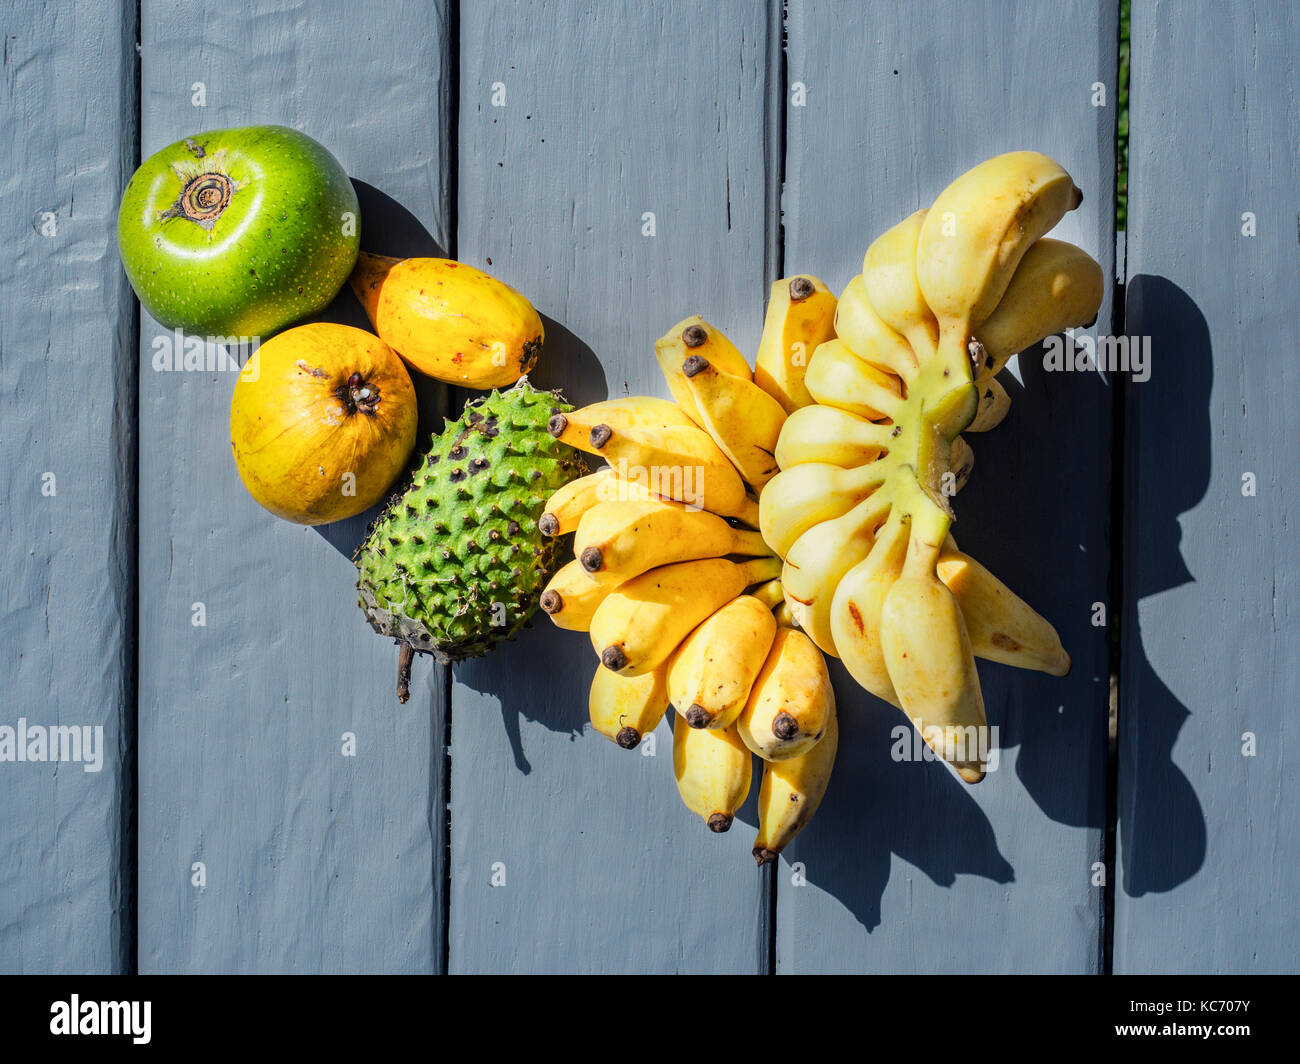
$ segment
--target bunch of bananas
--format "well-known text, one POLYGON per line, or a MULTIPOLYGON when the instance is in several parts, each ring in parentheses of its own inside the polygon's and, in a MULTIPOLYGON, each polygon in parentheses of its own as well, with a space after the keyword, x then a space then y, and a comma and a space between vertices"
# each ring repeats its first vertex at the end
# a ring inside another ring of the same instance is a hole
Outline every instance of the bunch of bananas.
POLYGON ((1063 676, 1071 663, 1053 627, 952 540, 950 498, 966 482, 974 456, 961 434, 986 431, 1001 422, 1011 401, 995 377, 1012 355, 1058 332, 1096 320, 1104 281, 1100 266, 1080 248, 1043 236, 1083 198, 1066 171, 1044 154, 1022 150, 987 160, 949 184, 928 210, 921 209, 875 240, 838 303, 834 337, 819 345, 803 367, 808 404, 793 413, 782 428, 775 454, 782 471, 768 483, 761 497, 760 528, 765 540, 784 560, 782 584, 795 621, 822 650, 841 659, 859 685, 905 712, 930 746, 970 783, 984 776, 989 740, 975 657, 1063 676))
MULTIPOLYGON (((560 627, 588 632, 600 662, 590 688, 589 705, 593 728, 626 749, 634 749, 674 705, 673 760, 680 796, 714 832, 727 831, 751 787, 753 754, 765 760, 759 800, 760 829, 753 851, 759 865, 773 860, 810 819, 825 791, 837 745, 835 701, 825 660, 809 636, 795 628, 780 585, 781 561, 759 533, 759 492, 778 472, 774 451, 787 414, 783 402, 758 384, 746 360, 726 336, 697 316, 682 321, 656 343, 656 354, 674 401, 642 396, 611 400, 552 417, 549 429, 560 440, 609 462, 606 466, 554 493, 539 524, 548 536, 574 535, 573 559, 556 574, 541 596, 541 606, 560 627)), ((834 297, 812 289, 791 300, 786 331, 812 342, 831 334, 834 297)))
POLYGON ((995 377, 1012 355, 1055 333, 1096 319, 1103 289, 1099 264, 1078 248, 1042 236, 1082 199, 1067 172, 1039 152, 1016 152, 987 161, 952 183, 935 202, 880 237, 838 301, 816 277, 801 274, 773 284, 754 370, 725 335, 696 315, 677 324, 654 346, 673 401, 650 397, 617 398, 551 417, 551 434, 609 464, 554 494, 539 525, 548 536, 574 535, 573 560, 555 574, 540 603, 559 627, 588 632, 599 661, 588 698, 593 727, 623 748, 634 749, 674 706, 674 768, 682 800, 716 832, 727 831, 751 786, 753 754, 764 759, 755 860, 770 862, 810 820, 826 790, 838 742, 835 700, 822 651, 840 658, 862 687, 905 711, 931 747, 970 783, 983 778, 988 744, 975 656, 1062 675, 1070 664, 1054 628, 952 541, 950 499, 970 475, 974 454, 960 434, 991 429, 1005 416, 1010 399, 995 377))

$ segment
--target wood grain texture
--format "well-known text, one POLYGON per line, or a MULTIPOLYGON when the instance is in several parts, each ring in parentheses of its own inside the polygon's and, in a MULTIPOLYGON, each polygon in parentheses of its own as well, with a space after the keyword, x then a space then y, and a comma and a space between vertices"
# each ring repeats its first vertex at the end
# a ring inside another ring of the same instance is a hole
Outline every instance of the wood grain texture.
MULTIPOLYGON (((954 538, 1055 624, 1074 662, 1066 680, 979 662, 989 721, 1000 729, 1001 763, 976 789, 966 787, 939 764, 893 761, 891 732, 906 718, 858 688, 838 664, 834 667, 842 726, 840 752, 825 804, 780 864, 776 919, 779 972, 1091 972, 1099 969, 1102 891, 1091 882, 1103 842, 1108 666, 1107 630, 1091 626, 1092 603, 1107 600, 1111 392, 1096 373, 1047 374, 1037 352, 1020 356, 1018 375, 1002 374, 1014 403, 997 430, 968 438, 976 457, 973 478, 955 502, 954 538), (800 864, 808 885, 793 885, 800 864)), ((1113 155, 1117 4, 849 3, 789 0, 784 273, 813 272, 838 293, 856 272, 873 237, 932 200, 951 179, 989 156, 1024 147, 1059 159, 1085 193, 1084 203, 1053 234, 1084 246, 1113 275, 1113 155), (1106 85, 1107 107, 1092 106, 1095 82, 1106 85), (794 106, 797 85, 806 89, 806 106, 794 106)), ((1098 321, 1110 319, 1109 297, 1098 321)))
POLYGON ((1300 45, 1300 11, 1284 1, 1238 6, 1134 0, 1126 326, 1130 336, 1151 338, 1151 379, 1127 385, 1129 487, 1125 517, 1126 597, 1119 760, 1119 880, 1114 951, 1116 972, 1296 972, 1300 920, 1292 900, 1300 889, 1300 834, 1296 829, 1295 753, 1300 737, 1294 702, 1299 683, 1294 474, 1300 454, 1293 404, 1300 382, 1295 340, 1300 322, 1300 262, 1296 190, 1300 185, 1300 114, 1293 63, 1300 45), (1242 494, 1245 474, 1255 478, 1255 495, 1242 494), (1255 756, 1243 756, 1247 732, 1254 736, 1255 756))
MULTIPOLYGON (((653 355, 653 342, 679 320, 698 311, 753 357, 762 321, 768 197, 766 127, 768 16, 764 3, 646 5, 501 3, 468 4, 462 8, 459 247, 462 260, 488 269, 529 296, 546 318, 547 343, 534 379, 581 404, 620 394, 668 394, 653 355), (655 214, 655 236, 642 236, 645 212, 655 214), (503 87, 505 107, 491 103, 497 85, 503 87)), ((766 969, 766 878, 752 866, 753 796, 728 835, 714 836, 680 802, 672 773, 671 736, 666 722, 655 732, 656 757, 623 751, 595 733, 585 733, 588 685, 597 663, 586 635, 556 630, 543 616, 515 643, 486 659, 454 668, 450 970, 461 972, 752 972, 766 969), (499 862, 506 885, 490 885, 499 862)))
POLYGON ((26 5, 10 10, 4 21, 0 116, 5 211, 0 219, 0 447, 7 459, 0 470, 0 523, 7 551, 0 572, 0 661, 7 681, 0 724, 102 729, 100 770, 88 772, 78 763, 0 761, 0 973, 115 973, 130 965, 131 870, 122 857, 130 849, 132 686, 134 643, 134 302, 117 262, 115 235, 117 195, 135 165, 134 5, 112 2, 95 7, 26 5))
MULTIPOLYGON (((365 516, 317 530, 286 524, 259 508, 242 488, 230 454, 228 414, 235 373, 158 373, 148 368, 152 341, 162 330, 146 316, 141 331, 140 967, 146 972, 431 971, 440 966, 443 854, 443 671, 423 669, 404 708, 394 697, 395 649, 372 633, 357 605, 351 551, 364 535, 365 516), (191 886, 193 863, 206 865, 206 888, 191 886), (191 627, 194 602, 206 605, 206 627, 191 627), (345 731, 356 735, 356 757, 341 756, 345 731)), ((376 22, 342 1, 307 5, 262 0, 250 6, 146 0, 142 10, 143 148, 145 156, 194 131, 266 122, 298 127, 330 148, 359 186, 363 249, 399 254, 434 253, 447 234, 448 44, 445 4, 420 0, 390 3, 376 22), (206 107, 191 105, 199 82, 205 87, 206 107)), ((363 325, 361 310, 346 290, 324 316, 363 325)), ((421 392, 422 422, 431 425, 439 393, 421 392)))

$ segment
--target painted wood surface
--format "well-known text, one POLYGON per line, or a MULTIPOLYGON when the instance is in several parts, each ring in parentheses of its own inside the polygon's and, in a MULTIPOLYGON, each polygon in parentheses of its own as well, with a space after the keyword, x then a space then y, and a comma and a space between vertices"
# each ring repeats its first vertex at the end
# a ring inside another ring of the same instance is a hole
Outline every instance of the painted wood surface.
MULTIPOLYGON (((317 530, 279 522, 244 492, 230 455, 228 418, 235 373, 163 373, 150 370, 153 340, 163 331, 145 315, 141 325, 140 442, 140 968, 144 971, 431 971, 440 967, 444 834, 441 670, 422 670, 406 707, 394 699, 395 649, 371 632, 356 604, 351 553, 364 534, 365 516, 317 530), (205 604, 206 627, 193 626, 195 603, 205 604), (356 756, 344 756, 345 733, 355 734, 356 756), (193 885, 201 862, 206 885, 193 885)), ((172 4, 146 0, 142 8, 142 148, 145 156, 191 132, 263 122, 293 125, 329 146, 359 187, 363 249, 398 254, 430 254, 447 243, 448 38, 444 5, 420 0, 387 4, 382 21, 360 20, 349 3, 172 4)), ((360 325, 365 316, 346 290, 324 316, 360 325)), ((421 391, 423 421, 431 426, 441 394, 421 391)))
POLYGON ((11 8, 3 22, 3 75, 0 79, 0 132, 4 210, 0 219, 0 447, 0 524, 5 545, 0 575, 0 662, 6 681, 0 725, 87 729, 100 760, 66 763, 4 761, 0 771, 0 972, 113 972, 129 963, 133 877, 121 858, 130 848, 133 709, 134 583, 134 301, 117 263, 115 229, 118 195, 135 165, 134 4, 108 2, 94 8, 40 5, 11 8))
MULTIPOLYGON (((625 394, 668 394, 653 355, 653 341, 697 311, 752 353, 762 325, 766 229, 772 214, 766 195, 767 10, 761 2, 703 5, 573 4, 559 18, 554 4, 505 2, 462 6, 461 42, 459 255, 526 292, 544 316, 549 337, 535 379, 582 403, 625 394)), ((753 799, 727 835, 712 835, 676 794, 668 723, 658 727, 654 748, 627 752, 587 729, 587 690, 598 663, 585 634, 559 631, 543 617, 523 639, 483 660, 456 667, 453 691, 450 969, 457 972, 506 971, 765 971, 767 882, 748 855, 756 822, 753 799)))
POLYGON ((1292 900, 1300 890, 1295 694, 1300 688, 1297 644, 1294 474, 1300 455, 1293 400, 1300 390, 1296 340, 1300 311, 1296 190, 1300 185, 1300 116, 1295 77, 1300 15, 1293 3, 1228 4, 1133 2, 1131 161, 1126 323, 1131 338, 1150 337, 1150 380, 1128 384, 1125 616, 1119 759, 1119 891, 1116 902, 1116 972, 1295 972, 1300 921, 1292 900))
MULTIPOLYGON (((1019 356, 1019 372, 1001 375, 1013 400, 1009 417, 991 433, 968 436, 976 461, 971 481, 956 500, 955 540, 1054 622, 1074 662, 1065 680, 979 662, 989 721, 1000 730, 1000 764, 975 789, 938 764, 895 761, 892 733, 905 717, 860 689, 836 664, 842 742, 828 796, 811 825, 784 857, 777 884, 777 962, 779 972, 1098 971, 1103 893, 1091 880, 1102 856, 1108 677, 1107 632, 1091 623, 1094 602, 1107 600, 1111 393, 1096 373, 1046 373, 1038 352, 1019 356)), ((949 180, 992 154, 1032 147, 1060 160, 1086 194, 1083 204, 1053 232, 1089 250, 1111 275, 1117 6, 1079 1, 1066 5, 833 3, 793 0, 789 3, 784 273, 814 272, 838 293, 861 268, 862 257, 873 238, 933 199, 949 180), (1097 81, 1105 85, 1106 107, 1093 106, 1097 81), (1069 26, 1069 48, 1054 47, 1063 26, 1069 26)))
MULTIPOLYGON (((1066 680, 979 665, 1002 748, 999 768, 972 790, 938 766, 891 759, 896 712, 861 692, 836 665, 843 751, 826 804, 775 871, 752 869, 753 799, 728 835, 713 836, 679 804, 666 722, 651 755, 624 752, 583 727, 594 657, 585 638, 540 621, 514 645, 453 672, 418 661, 411 703, 394 701, 394 653, 355 609, 350 556, 367 518, 313 531, 276 521, 245 495, 228 453, 229 373, 155 373, 156 322, 137 314, 112 242, 118 194, 138 159, 191 132, 268 121, 296 126, 331 147, 359 187, 364 248, 397 255, 452 253, 513 283, 546 315, 547 351, 533 379, 582 403, 628 393, 666 394, 651 346, 676 320, 699 311, 753 357, 770 280, 811 271, 840 291, 874 236, 932 198, 952 175, 998 151, 1034 146, 1063 161, 1086 196, 1058 230, 1112 270, 1117 2, 1019 5, 789 0, 785 63, 778 2, 464 3, 394 0, 372 18, 341 2, 229 5, 143 0, 137 76, 135 4, 18 5, 4 29, 5 251, 0 256, 0 441, 14 458, 0 475, 7 542, 0 641, 12 686, 0 722, 104 725, 104 768, 0 763, 0 971, 116 971, 293 971, 441 971, 539 971, 1099 971, 1109 629, 1091 624, 1097 602, 1123 621, 1114 966, 1119 972, 1295 970, 1299 844, 1293 825, 1294 569, 1287 479, 1300 445, 1287 400, 1296 393, 1297 14, 1282 0, 1245 5, 1135 0, 1126 330, 1152 339, 1152 378, 1125 377, 1125 451, 1112 453, 1113 374, 1046 373, 1036 353, 1005 375, 1013 412, 995 432, 973 438, 975 474, 957 501, 956 539, 1055 622, 1075 662, 1066 680), (1111 478, 1125 462, 1123 602, 1109 602, 1111 478), (137 763, 139 840, 129 836, 137 763)), ((422 437, 440 426, 448 396, 420 389, 422 437)), ((365 324, 347 292, 323 317, 365 324)), ((1109 299, 1091 336, 1111 330, 1109 299)))

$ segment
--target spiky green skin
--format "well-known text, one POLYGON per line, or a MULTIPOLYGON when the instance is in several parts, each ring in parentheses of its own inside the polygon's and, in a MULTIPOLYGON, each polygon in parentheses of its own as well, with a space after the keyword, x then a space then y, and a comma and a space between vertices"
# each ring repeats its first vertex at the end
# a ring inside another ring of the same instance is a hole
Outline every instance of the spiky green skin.
POLYGON ((374 629, 444 663, 481 655, 500 639, 512 637, 535 612, 541 591, 560 564, 561 542, 540 533, 537 523, 551 494, 584 471, 580 453, 551 437, 546 425, 552 414, 573 409, 555 393, 533 389, 525 376, 513 388, 469 401, 459 421, 449 422, 430 448, 404 494, 394 496, 356 555, 361 606, 374 629))

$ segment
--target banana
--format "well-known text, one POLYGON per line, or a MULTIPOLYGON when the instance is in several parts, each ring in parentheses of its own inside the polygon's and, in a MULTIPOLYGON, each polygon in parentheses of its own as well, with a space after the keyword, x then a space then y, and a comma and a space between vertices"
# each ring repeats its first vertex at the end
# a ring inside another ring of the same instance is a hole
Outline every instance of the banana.
POLYGON ((780 573, 780 560, 766 557, 738 564, 722 557, 671 564, 641 574, 609 593, 591 618, 589 629, 592 643, 605 668, 631 677, 652 670, 664 662, 697 625, 751 585, 773 579, 780 573))
POLYGON ((860 358, 839 338, 822 344, 815 351, 809 363, 805 378, 806 386, 817 402, 872 420, 893 417, 900 407, 901 386, 898 378, 877 368, 860 358))
POLYGON ((939 194, 922 223, 917 250, 917 277, 926 302, 941 323, 964 322, 973 327, 983 322, 997 306, 1027 248, 1082 202, 1082 194, 1063 167, 1045 155, 1031 151, 1016 151, 991 158, 958 177, 939 194))
POLYGON ((938 324, 918 286, 916 270, 918 240, 927 211, 923 208, 884 233, 871 244, 864 258, 862 275, 868 299, 882 320, 907 339, 919 362, 924 362, 933 356, 938 340, 938 324))
POLYGON ((553 414, 548 423, 548 431, 562 442, 589 453, 600 453, 600 444, 596 442, 607 430, 622 431, 633 429, 664 430, 683 427, 696 428, 695 424, 674 402, 654 397, 631 396, 622 398, 602 401, 570 412, 553 414))
POLYGON ((969 432, 981 432, 990 430, 1000 424, 1008 412, 1011 401, 1009 395, 996 379, 990 377, 982 380, 979 387, 978 407, 975 416, 964 431, 969 432))
POLYGON ((595 583, 578 561, 574 560, 557 571, 541 594, 539 604, 557 626, 571 631, 587 631, 596 610, 616 585, 595 583))
POLYGON ((689 728, 724 729, 730 727, 744 708, 752 686, 767 658, 776 634, 777 622, 770 608, 754 596, 742 595, 730 601, 698 626, 680 645, 668 663, 669 699, 689 728))
POLYGON ((699 354, 692 354, 682 363, 681 372, 692 397, 701 424, 748 483, 759 489, 779 471, 774 454, 786 413, 781 403, 752 381, 723 372, 699 354))
POLYGON ((578 526, 573 552, 591 579, 600 584, 619 584, 660 565, 732 554, 750 556, 770 555, 770 551, 758 532, 733 529, 723 518, 704 510, 691 510, 682 504, 657 500, 599 503, 584 514, 578 526))
POLYGON ((958 436, 951 442, 949 464, 953 480, 950 494, 955 495, 963 488, 968 481, 974 465, 974 455, 969 445, 962 436, 958 436))
POLYGON ((936 510, 915 514, 903 573, 884 596, 880 620, 880 637, 889 676, 903 709, 927 743, 969 783, 977 783, 984 777, 988 743, 987 721, 971 643, 956 597, 936 576, 936 562, 946 534, 948 516, 936 510))
POLYGON ((800 627, 827 654, 838 656, 831 629, 830 614, 836 588, 847 571, 867 556, 873 545, 875 532, 888 516, 891 504, 885 491, 869 496, 843 516, 814 525, 796 540, 786 557, 782 575, 783 592, 800 627))
MULTIPOLYGON (((753 508, 740 475, 707 432, 693 424, 662 427, 631 427, 619 429, 600 421, 593 425, 588 434, 577 433, 571 443, 575 448, 605 457, 622 480, 642 485, 655 494, 667 499, 687 503, 724 516, 732 516, 743 520, 753 515, 753 508)), ((552 434, 567 442, 568 427, 574 424, 574 415, 556 414, 548 427, 552 434)))
POLYGON ((792 628, 798 627, 798 623, 793 614, 790 604, 784 600, 772 610, 777 623, 779 627, 792 628))
POLYGON ((961 610, 974 654, 984 659, 1061 676, 1068 674, 1071 662, 1053 626, 972 557, 956 550, 955 546, 940 553, 937 565, 937 575, 954 595, 961 610))
POLYGON ((695 315, 681 321, 655 343, 655 354, 674 401, 692 422, 703 429, 705 423, 695 404, 695 400, 682 375, 682 363, 692 355, 697 355, 713 364, 719 371, 750 382, 753 378, 746 359, 722 332, 695 315))
POLYGON ((784 601, 784 592, 779 578, 769 581, 751 590, 749 594, 762 603, 767 609, 774 609, 784 601))
POLYGON ((540 530, 545 536, 556 537, 566 535, 576 530, 579 520, 591 508, 601 502, 611 486, 610 479, 614 471, 605 465, 593 473, 569 482, 554 493, 547 502, 545 511, 537 522, 540 530))
POLYGON ((881 642, 880 619, 885 595, 902 574, 910 533, 910 517, 897 506, 877 536, 870 553, 843 576, 834 592, 830 613, 831 634, 838 653, 849 673, 858 684, 877 697, 899 707, 899 697, 890 678, 881 642))
POLYGON ((795 629, 778 627, 772 646, 751 690, 745 706, 735 722, 740 736, 748 748, 768 761, 779 761, 799 756, 816 745, 824 736, 835 707, 833 689, 824 659, 807 635, 795 629))
POLYGON ((815 402, 803 384, 807 362, 818 345, 834 337, 837 300, 818 278, 806 274, 776 281, 772 286, 754 369, 754 382, 779 401, 788 414, 815 402))
POLYGON ((964 372, 970 380, 969 336, 993 313, 1027 249, 1081 202, 1083 196, 1062 166, 1039 152, 1017 151, 994 157, 965 172, 939 194, 922 223, 917 252, 917 278, 924 297, 939 322, 941 355, 944 366, 954 375, 964 372))
POLYGON ((791 759, 765 763, 759 797, 759 831, 752 851, 758 866, 774 861, 796 835, 808 824, 822 801, 828 785, 838 747, 838 727, 837 716, 833 703, 823 739, 804 754, 791 759))
POLYGON ((750 789, 752 773, 752 755, 739 738, 734 727, 702 730, 688 727, 679 720, 673 730, 673 762, 679 793, 686 807, 701 816, 711 831, 721 833, 730 829, 736 811, 743 805, 750 789))
POLYGON ((1104 276, 1101 266, 1083 250, 1069 243, 1049 238, 1042 238, 1033 243, 1024 254, 996 308, 975 332, 984 349, 984 361, 977 372, 981 378, 999 373, 1011 356, 1067 329, 1090 325, 1097 317, 1104 294, 1104 276))
POLYGON ((841 295, 836 309, 835 328, 836 334, 858 357, 882 370, 892 373, 910 384, 918 372, 917 358, 907 340, 883 321, 870 302, 863 276, 859 274, 851 280, 841 295))
POLYGON ((638 746, 643 736, 653 731, 663 717, 669 705, 665 666, 635 677, 621 676, 602 667, 597 667, 589 692, 589 709, 592 726, 599 732, 625 749, 633 749, 638 746))
POLYGON ((778 440, 775 456, 781 469, 812 462, 828 464, 848 468, 864 465, 874 460, 887 450, 892 427, 877 424, 833 407, 817 404, 799 409, 787 418, 778 440))
POLYGON ((760 529, 765 542, 784 559, 797 538, 814 525, 841 516, 877 489, 886 475, 875 463, 852 469, 846 469, 823 463, 807 463, 786 468, 767 484, 760 499, 760 529))

